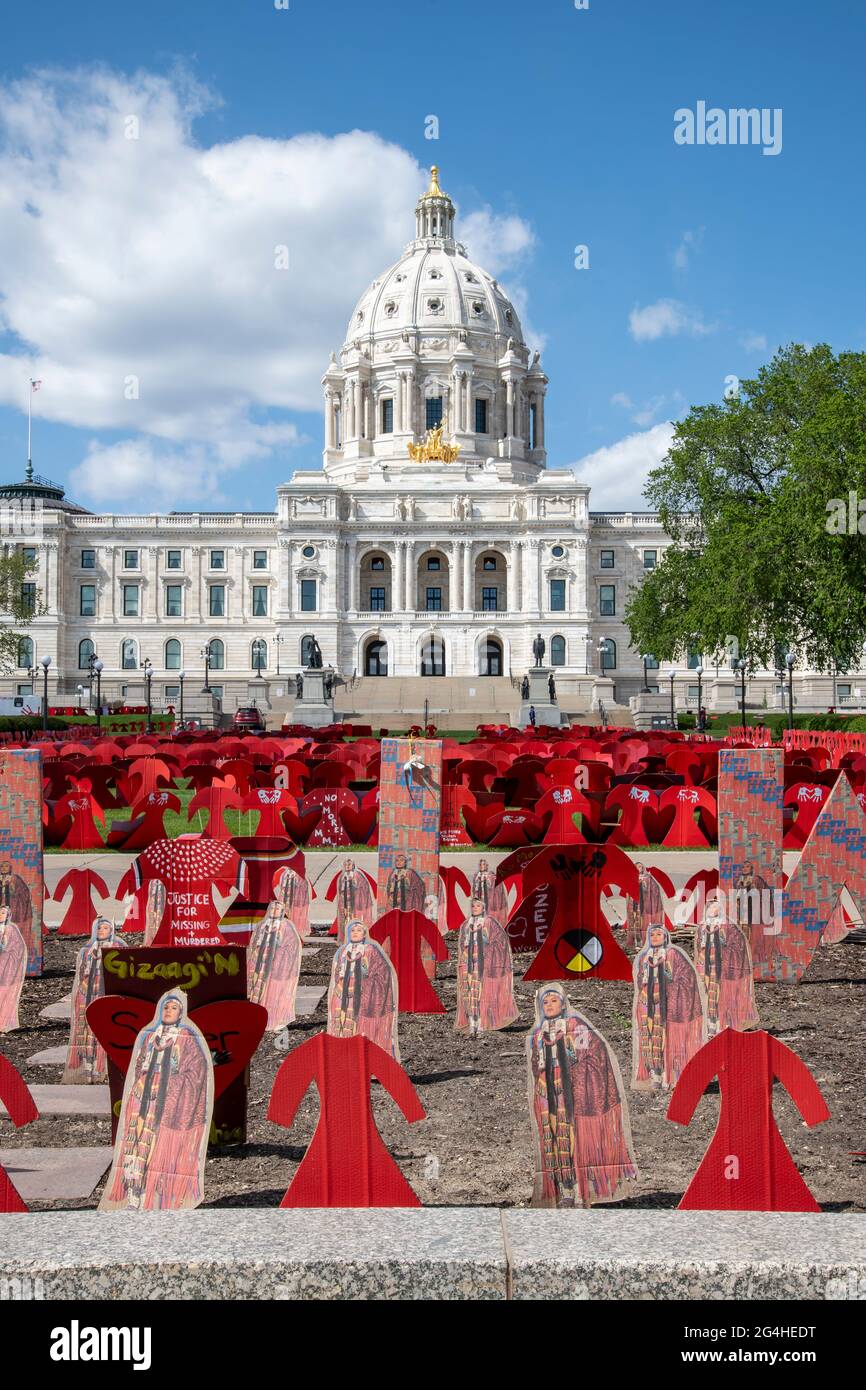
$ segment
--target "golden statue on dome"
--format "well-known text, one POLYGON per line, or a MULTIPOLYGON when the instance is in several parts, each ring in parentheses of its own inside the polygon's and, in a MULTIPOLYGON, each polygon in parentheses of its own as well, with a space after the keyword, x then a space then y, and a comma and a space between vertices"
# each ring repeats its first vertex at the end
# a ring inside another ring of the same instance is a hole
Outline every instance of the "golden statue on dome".
POLYGON ((428 430, 426 437, 420 444, 409 443, 408 448, 410 458, 414 461, 419 463, 435 461, 450 463, 456 462, 460 451, 460 446, 443 442, 443 425, 428 430))

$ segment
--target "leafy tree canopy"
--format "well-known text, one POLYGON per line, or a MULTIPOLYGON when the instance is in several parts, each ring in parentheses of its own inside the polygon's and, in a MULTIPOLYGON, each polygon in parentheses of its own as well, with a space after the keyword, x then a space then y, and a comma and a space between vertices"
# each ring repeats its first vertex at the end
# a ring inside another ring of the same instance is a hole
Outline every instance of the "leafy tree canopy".
POLYGON ((0 550, 0 671, 8 673, 18 666, 19 645, 22 635, 20 628, 28 626, 32 619, 45 611, 38 592, 30 596, 23 588, 24 583, 31 583, 35 565, 27 563, 21 551, 10 549, 4 553, 0 550))
POLYGON ((866 632, 866 353, 833 351, 822 343, 811 349, 796 344, 783 349, 752 379, 740 381, 738 395, 719 404, 696 407, 677 425, 669 454, 650 475, 645 494, 673 540, 656 568, 628 600, 626 618, 634 646, 663 660, 680 660, 689 648, 716 659, 736 642, 751 666, 774 667, 789 649, 814 668, 845 670, 861 666, 866 632))

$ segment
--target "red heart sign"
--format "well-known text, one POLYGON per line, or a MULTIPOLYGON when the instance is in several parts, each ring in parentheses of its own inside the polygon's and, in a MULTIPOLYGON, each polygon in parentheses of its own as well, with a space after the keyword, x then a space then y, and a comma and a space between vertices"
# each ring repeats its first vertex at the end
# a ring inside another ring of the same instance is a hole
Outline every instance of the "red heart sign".
MULTIPOLYGON (((241 1073, 254 1055, 267 1025, 267 1009, 246 1000, 222 1000, 203 1005, 191 1011, 188 1016, 204 1035, 214 1059, 214 1099, 218 1098, 241 1073)), ((106 995, 94 1000, 86 1009, 87 1022, 110 1059, 125 1075, 128 1068, 135 1040, 139 1032, 153 1020, 156 1008, 152 1002, 121 995, 106 995)))

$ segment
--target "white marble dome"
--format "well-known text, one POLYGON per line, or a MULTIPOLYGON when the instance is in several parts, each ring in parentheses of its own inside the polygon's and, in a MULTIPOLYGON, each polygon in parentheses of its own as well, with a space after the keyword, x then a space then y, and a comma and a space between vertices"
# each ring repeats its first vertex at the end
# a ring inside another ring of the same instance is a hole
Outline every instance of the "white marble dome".
POLYGON ((495 278, 468 257, 465 246, 453 238, 454 205, 438 187, 438 171, 434 169, 430 189, 420 198, 416 212, 416 238, 407 247, 402 257, 364 291, 354 308, 347 328, 346 345, 368 338, 377 338, 405 331, 431 332, 460 329, 501 339, 500 348, 504 353, 508 339, 523 347, 523 333, 517 313, 495 278))

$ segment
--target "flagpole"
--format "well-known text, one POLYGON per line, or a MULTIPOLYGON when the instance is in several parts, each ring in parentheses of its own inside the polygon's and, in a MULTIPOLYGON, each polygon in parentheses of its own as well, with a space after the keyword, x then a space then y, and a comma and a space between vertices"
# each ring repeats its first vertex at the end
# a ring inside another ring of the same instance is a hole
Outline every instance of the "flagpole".
POLYGON ((32 438, 32 412, 33 380, 28 378, 28 435, 27 458, 26 481, 32 481, 32 450, 31 446, 32 438))

